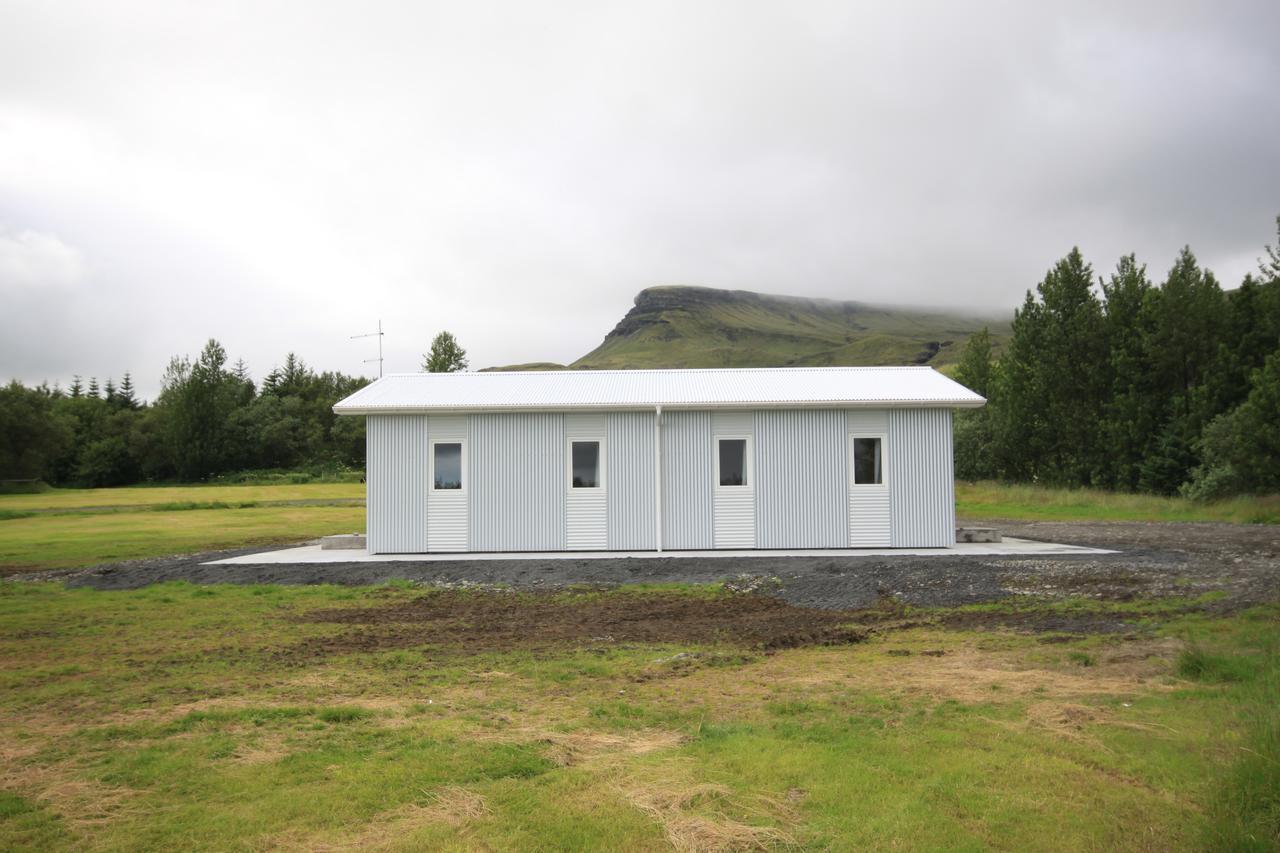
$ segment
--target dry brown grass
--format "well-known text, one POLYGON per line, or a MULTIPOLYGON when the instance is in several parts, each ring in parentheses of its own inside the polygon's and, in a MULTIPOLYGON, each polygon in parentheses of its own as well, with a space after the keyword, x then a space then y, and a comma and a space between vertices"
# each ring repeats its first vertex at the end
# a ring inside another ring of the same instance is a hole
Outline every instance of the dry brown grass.
POLYGON ((81 768, 69 762, 34 764, 23 761, 39 750, 29 744, 0 744, 0 790, 11 791, 27 799, 44 805, 63 818, 73 829, 82 830, 98 826, 128 815, 142 812, 131 803, 139 792, 122 786, 109 786, 80 777, 81 768))
POLYGON ((603 760, 620 759, 678 747, 685 739, 677 732, 650 729, 622 734, 586 731, 566 732, 541 731, 524 735, 530 739, 548 744, 547 757, 562 766, 573 766, 603 760))
POLYGON ((264 849, 310 851, 317 853, 357 850, 379 850, 408 847, 411 834, 431 825, 442 825, 457 830, 472 822, 486 818, 492 813, 483 796, 464 788, 451 786, 427 794, 427 805, 406 804, 379 814, 363 826, 336 839, 320 834, 289 835, 268 839, 264 845, 264 849))
POLYGON ((690 781, 687 766, 673 760, 649 769, 642 777, 626 779, 617 784, 616 789, 622 798, 660 825, 668 842, 677 850, 692 853, 710 851, 758 850, 797 845, 796 839, 789 833, 764 821, 794 823, 799 819, 787 804, 757 795, 750 804, 735 799, 729 789, 719 784, 690 781))

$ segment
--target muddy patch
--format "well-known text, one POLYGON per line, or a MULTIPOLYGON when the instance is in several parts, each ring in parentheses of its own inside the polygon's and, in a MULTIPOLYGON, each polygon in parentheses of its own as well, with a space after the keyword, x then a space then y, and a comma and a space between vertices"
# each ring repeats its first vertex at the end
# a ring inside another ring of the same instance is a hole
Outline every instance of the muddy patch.
POLYGON ((292 650, 306 657, 361 651, 375 651, 429 645, 465 652, 566 647, 602 647, 621 643, 725 645, 768 651, 806 646, 848 644, 866 639, 869 629, 852 625, 853 612, 802 608, 773 597, 738 595, 710 598, 679 594, 615 594, 568 596, 546 593, 478 592, 443 591, 383 606, 316 610, 298 617, 298 621, 349 626, 337 635, 309 639, 292 650))

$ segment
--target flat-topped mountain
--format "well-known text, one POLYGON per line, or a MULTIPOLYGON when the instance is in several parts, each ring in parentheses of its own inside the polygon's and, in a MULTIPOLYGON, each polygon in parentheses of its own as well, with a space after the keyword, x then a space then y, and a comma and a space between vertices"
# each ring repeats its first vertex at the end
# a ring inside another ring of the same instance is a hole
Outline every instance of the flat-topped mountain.
MULTIPOLYGON (((988 326, 998 347, 1009 333, 1009 318, 968 316, 953 312, 873 305, 859 302, 803 298, 700 287, 668 286, 647 288, 637 295, 633 306, 600 345, 567 367, 574 369, 629 369, 640 368, 931 364, 942 367, 955 362, 967 336, 988 326)), ((500 369, 556 369, 560 365, 541 363, 508 366, 500 369)))

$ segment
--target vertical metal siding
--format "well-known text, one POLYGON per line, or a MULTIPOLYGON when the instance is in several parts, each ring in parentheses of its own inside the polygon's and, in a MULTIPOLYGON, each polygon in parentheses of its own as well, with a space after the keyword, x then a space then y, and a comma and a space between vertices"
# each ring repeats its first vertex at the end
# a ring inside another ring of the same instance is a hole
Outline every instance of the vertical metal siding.
POLYGON ((379 415, 367 417, 366 516, 367 541, 369 553, 413 553, 425 551, 427 546, 426 488, 427 484, 427 418, 420 415, 379 415))
POLYGON ((478 414, 470 417, 471 487, 469 491, 470 538, 472 551, 556 551, 565 549, 565 456, 564 417, 560 414, 521 414, 478 414))
POLYGON ((713 547, 712 448, 711 414, 707 412, 663 412, 662 435, 662 474, 663 548, 668 550, 709 549, 713 547))
POLYGON ((902 409, 890 411, 889 420, 889 475, 893 484, 891 491, 892 523, 892 546, 897 547, 951 547, 954 543, 954 494, 951 413, 949 409, 902 409))
POLYGON ((781 410, 755 412, 756 535, 758 548, 839 548, 848 546, 847 483, 847 420, 844 412, 820 410, 781 410))
POLYGON ((468 493, 472 486, 469 465, 471 460, 466 416, 432 416, 427 421, 428 458, 427 463, 428 471, 432 471, 431 444, 437 441, 457 441, 463 443, 463 490, 435 490, 430 475, 426 481, 427 509, 427 550, 431 552, 466 552, 469 546, 468 493))
MULTIPOLYGON (((892 541, 891 491, 893 487, 893 475, 888 464, 888 412, 884 410, 851 410, 847 413, 849 436, 883 436, 886 444, 882 447, 885 481, 882 487, 857 487, 852 484, 852 459, 847 460, 849 546, 854 547, 889 547, 892 541)), ((850 445, 846 444, 846 454, 851 453, 850 445)))
POLYGON ((654 451, 654 414, 641 412, 610 413, 607 418, 607 547, 611 550, 647 550, 655 548, 654 451))
POLYGON ((565 542, 568 550, 603 550, 607 548, 607 491, 610 473, 607 456, 606 417, 602 414, 565 414, 564 419, 565 451, 565 468, 560 477, 565 497, 565 542), (601 487, 593 489, 575 489, 571 487, 569 444, 574 439, 599 441, 601 454, 599 458, 601 487))

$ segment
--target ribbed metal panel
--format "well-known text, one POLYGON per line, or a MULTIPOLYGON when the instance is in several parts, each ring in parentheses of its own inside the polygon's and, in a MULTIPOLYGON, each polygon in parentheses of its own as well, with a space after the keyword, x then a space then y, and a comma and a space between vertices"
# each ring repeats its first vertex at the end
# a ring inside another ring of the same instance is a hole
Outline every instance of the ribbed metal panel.
POLYGON ((850 487, 848 504, 849 518, 849 546, 861 548, 892 546, 892 530, 891 519, 892 513, 890 491, 886 489, 865 489, 850 487))
POLYGON ((713 547, 712 450, 712 433, 710 412, 663 412, 662 433, 662 460, 663 548, 668 550, 709 549, 713 547))
POLYGON ((607 418, 606 464, 607 468, 607 547, 612 550, 646 550, 655 548, 654 451, 654 413, 610 413, 607 418))
MULTIPOLYGON (((459 442, 463 444, 463 490, 437 490, 433 488, 432 478, 428 477, 426 486, 427 504, 427 547, 430 552, 466 552, 469 546, 468 493, 471 487, 469 466, 470 456, 467 421, 466 416, 441 416, 431 415, 427 423, 428 447, 436 442, 459 442)), ((428 456, 428 467, 432 462, 428 456)))
POLYGON ((471 486, 469 490, 470 536, 471 549, 475 551, 552 551, 565 549, 565 443, 563 414, 490 414, 470 416, 470 456, 471 486))
POLYGON ((715 488, 713 512, 714 548, 719 549, 735 549, 754 548, 756 543, 754 489, 748 486, 726 488, 715 488))
POLYGON ((367 418, 366 508, 366 525, 368 548, 371 553, 416 553, 427 549, 426 487, 427 483, 427 417, 420 415, 380 415, 367 418))
POLYGON ((873 435, 880 434, 888 434, 888 410, 849 410, 847 413, 849 433, 869 434, 873 435))
POLYGON ((891 544, 895 547, 949 547, 954 545, 954 529, 955 525, 951 411, 946 409, 890 410, 889 417, 888 475, 892 481, 891 498, 892 523, 891 544))
POLYGON ((848 544, 846 470, 847 419, 844 412, 824 410, 766 411, 755 412, 756 532, 757 546, 763 548, 845 548, 848 544))

